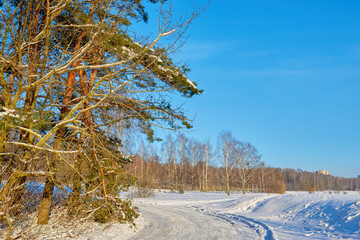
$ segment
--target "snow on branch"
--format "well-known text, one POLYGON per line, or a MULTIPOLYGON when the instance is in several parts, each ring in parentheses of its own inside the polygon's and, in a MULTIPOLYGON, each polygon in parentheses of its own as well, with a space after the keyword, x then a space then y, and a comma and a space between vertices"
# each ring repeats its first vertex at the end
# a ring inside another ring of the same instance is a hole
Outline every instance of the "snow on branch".
POLYGON ((28 147, 33 149, 46 151, 59 154, 70 154, 79 153, 79 150, 73 151, 65 151, 57 150, 46 148, 44 148, 29 144, 18 142, 5 142, 6 144, 10 144, 23 146, 28 147))
POLYGON ((171 34, 175 32, 176 30, 177 29, 173 29, 173 30, 163 33, 160 34, 160 37, 163 37, 171 34))
POLYGON ((20 116, 19 115, 15 113, 15 109, 9 109, 3 106, 2 105, 2 110, 3 108, 4 112, 0 112, 0 118, 3 118, 1 117, 7 116, 20 119, 23 120, 24 120, 24 118, 20 118, 20 116))

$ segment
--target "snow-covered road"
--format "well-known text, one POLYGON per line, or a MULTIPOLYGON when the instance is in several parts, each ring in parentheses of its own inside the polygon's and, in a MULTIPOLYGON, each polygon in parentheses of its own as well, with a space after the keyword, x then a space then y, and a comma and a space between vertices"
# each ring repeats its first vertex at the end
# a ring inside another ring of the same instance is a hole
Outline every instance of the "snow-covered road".
POLYGON ((171 239, 253 239, 270 240, 274 239, 271 229, 265 224, 257 220, 242 216, 229 214, 225 214, 207 209, 204 209, 195 205, 189 204, 184 205, 180 204, 171 205, 167 202, 149 203, 145 203, 141 201, 136 204, 145 220, 145 225, 142 229, 133 239, 147 239, 151 240, 158 239, 162 239, 166 240, 171 239))
POLYGON ((147 223, 143 229, 133 239, 191 239, 239 239, 239 236, 247 237, 236 227, 234 227, 231 223, 220 218, 200 213, 183 206, 152 205, 146 204, 137 204, 147 223))

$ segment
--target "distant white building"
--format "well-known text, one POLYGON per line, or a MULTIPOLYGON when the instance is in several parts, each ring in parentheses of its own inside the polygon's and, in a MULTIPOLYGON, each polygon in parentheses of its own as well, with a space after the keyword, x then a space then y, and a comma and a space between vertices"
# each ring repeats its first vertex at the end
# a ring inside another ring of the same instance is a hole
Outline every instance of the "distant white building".
POLYGON ((328 170, 319 170, 315 172, 318 174, 329 175, 328 170))

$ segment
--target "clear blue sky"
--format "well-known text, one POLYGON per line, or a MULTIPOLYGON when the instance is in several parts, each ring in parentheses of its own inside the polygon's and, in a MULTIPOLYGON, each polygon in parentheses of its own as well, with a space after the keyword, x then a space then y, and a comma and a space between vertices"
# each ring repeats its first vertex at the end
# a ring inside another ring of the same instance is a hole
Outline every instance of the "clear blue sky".
MULTIPOLYGON (((213 0, 203 14, 192 25, 189 30, 187 43, 174 58, 187 62, 192 71, 189 75, 190 80, 197 81, 204 93, 187 101, 186 105, 189 117, 195 117, 194 130, 187 134, 200 140, 210 139, 215 146, 218 133, 226 129, 230 130, 237 139, 252 142, 263 156, 263 160, 267 165, 275 167, 301 169, 309 171, 325 169, 335 176, 356 177, 360 172, 360 1, 354 0, 341 1, 323 0, 264 1, 213 0)), ((205 5, 205 1, 181 0, 174 4, 174 9, 183 14, 191 12, 195 2, 200 6, 205 5)), ((154 23, 150 14, 149 28, 154 23)))

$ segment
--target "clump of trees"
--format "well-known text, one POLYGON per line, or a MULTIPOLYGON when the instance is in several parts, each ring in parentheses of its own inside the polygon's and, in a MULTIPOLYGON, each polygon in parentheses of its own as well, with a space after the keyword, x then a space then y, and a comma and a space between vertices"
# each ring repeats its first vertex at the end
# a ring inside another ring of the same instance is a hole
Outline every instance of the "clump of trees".
POLYGON ((163 126, 170 129, 191 128, 190 123, 179 108, 171 105, 168 94, 180 94, 186 98, 202 92, 186 76, 189 70, 186 66, 174 63, 169 54, 178 47, 182 35, 198 13, 194 13, 188 18, 175 22, 171 20, 171 9, 165 11, 165 1, 153 0, 148 2, 159 4, 159 31, 153 37, 138 35, 132 31, 132 23, 148 20, 144 5, 145 1, 129 0, 92 1, 74 0, 39 0, 34 1, 6 0, 0 2, 0 166, 1 187, 0 192, 0 220, 7 221, 9 239, 13 222, 22 214, 26 214, 26 202, 21 201, 26 195, 29 179, 44 184, 38 211, 38 224, 47 224, 55 188, 62 189, 68 200, 66 206, 70 215, 87 216, 102 222, 112 219, 131 222, 136 215, 129 202, 118 197, 118 191, 128 189, 136 179, 123 167, 132 160, 126 154, 126 146, 123 140, 127 133, 142 132, 151 140, 155 140, 153 126, 163 126))
POLYGON ((312 172, 304 171, 300 169, 297 170, 293 169, 283 169, 282 171, 286 185, 287 189, 291 191, 307 191, 311 192, 318 191, 360 191, 360 178, 351 178, 335 177, 331 175, 326 175, 312 172))
POLYGON ((224 191, 229 195, 235 191, 244 193, 251 192, 286 193, 286 186, 281 169, 265 167, 264 163, 261 162, 261 156, 253 145, 249 143, 240 141, 233 137, 231 133, 229 131, 219 134, 217 145, 215 147, 211 145, 209 141, 203 142, 193 139, 189 139, 183 134, 179 134, 174 138, 170 133, 162 143, 161 148, 157 151, 153 145, 142 146, 132 163, 124 168, 133 173, 141 181, 137 183, 145 192, 145 185, 152 188, 169 189, 173 192, 194 191, 200 191, 204 192, 213 191, 224 191), (146 172, 148 177, 143 177, 146 172), (143 149, 147 149, 145 155, 143 149))

